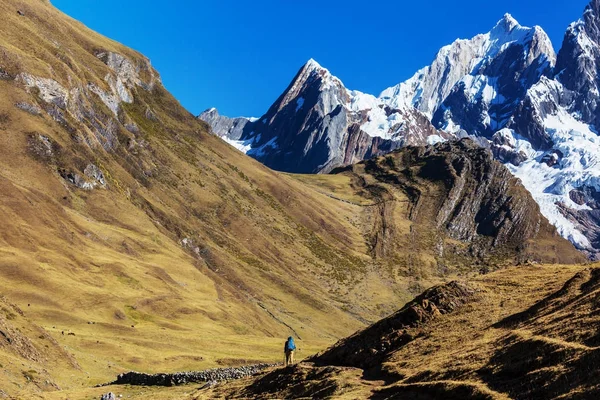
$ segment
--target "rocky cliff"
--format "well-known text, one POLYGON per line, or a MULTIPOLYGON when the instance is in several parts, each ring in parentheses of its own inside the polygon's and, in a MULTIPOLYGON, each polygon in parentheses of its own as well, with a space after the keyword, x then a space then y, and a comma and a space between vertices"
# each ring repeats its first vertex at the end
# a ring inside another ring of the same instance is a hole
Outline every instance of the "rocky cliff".
POLYGON ((569 246, 548 248, 543 243, 557 237, 557 232, 540 213, 538 205, 521 183, 505 166, 494 160, 491 152, 482 148, 468 138, 457 142, 442 143, 427 147, 409 147, 395 151, 383 157, 373 159, 333 172, 352 176, 357 185, 372 196, 379 205, 381 216, 381 228, 373 231, 370 243, 375 254, 389 252, 399 241, 399 230, 395 228, 392 210, 401 199, 397 193, 405 194, 408 202, 407 215, 414 224, 411 228, 411 238, 423 241, 427 233, 432 234, 439 261, 447 257, 474 257, 487 266, 495 259, 516 252, 520 254, 515 261, 549 261, 548 256, 561 258, 561 253, 570 254, 569 246))

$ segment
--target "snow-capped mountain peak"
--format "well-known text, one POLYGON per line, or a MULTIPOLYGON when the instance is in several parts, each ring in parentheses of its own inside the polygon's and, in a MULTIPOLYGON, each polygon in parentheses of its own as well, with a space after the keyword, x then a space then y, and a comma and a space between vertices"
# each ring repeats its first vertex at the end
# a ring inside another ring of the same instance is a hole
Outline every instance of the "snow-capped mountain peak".
POLYGON ((516 19, 509 13, 506 13, 501 20, 498 21, 498 22, 492 30, 492 32, 496 32, 501 31, 508 32, 512 31, 515 27, 519 27, 520 25, 516 19))
POLYGON ((337 85, 344 86, 340 79, 334 76, 328 69, 323 67, 315 60, 311 58, 307 62, 302 68, 296 78, 296 83, 300 84, 309 83, 315 80, 320 80, 322 85, 337 85))
POLYGON ((318 71, 323 70, 328 72, 328 70, 327 69, 322 67, 317 61, 312 58, 310 58, 305 64, 303 68, 309 71, 318 71))
POLYGON ((293 172, 326 172, 338 166, 354 163, 375 155, 385 153, 407 144, 420 144, 435 143, 451 137, 434 129, 427 117, 412 107, 390 107, 375 96, 346 88, 342 82, 313 58, 303 65, 287 88, 262 117, 256 120, 229 120, 219 116, 216 111, 208 111, 198 116, 213 126, 213 132, 242 151, 279 170, 293 172))
MULTIPOLYGON (((281 110, 289 104, 293 103, 299 112, 306 99, 302 94, 308 92, 319 92, 334 88, 345 93, 345 88, 342 82, 327 69, 321 66, 318 62, 311 58, 299 71, 284 93, 276 103, 277 111, 281 110)), ((333 107, 333 102, 328 105, 324 105, 328 108, 333 107)))
POLYGON ((555 53, 549 37, 542 28, 538 26, 530 27, 522 26, 510 14, 506 14, 490 32, 484 35, 485 39, 482 44, 486 48, 484 57, 492 58, 499 52, 514 44, 521 44, 527 51, 533 45, 535 53, 547 53, 549 57, 555 61, 555 53))
POLYGON ((583 17, 570 25, 566 32, 553 75, 549 77, 543 77, 530 88, 514 114, 510 126, 512 134, 524 139, 521 144, 513 145, 514 151, 523 155, 511 168, 515 175, 521 178, 540 206, 542 212, 558 229, 561 234, 571 240, 576 246, 597 256, 600 248, 600 138, 597 131, 600 120, 600 0, 594 0, 586 7, 583 17))
POLYGON ((570 25, 565 35, 562 48, 558 56, 556 68, 558 78, 565 88, 579 93, 574 100, 575 106, 581 113, 581 119, 588 123, 596 125, 600 124, 600 102, 598 98, 600 91, 599 69, 600 63, 600 0, 594 0, 587 6, 582 18, 570 25))
POLYGON ((588 25, 592 25, 596 23, 600 14, 600 0, 592 0, 588 5, 585 10, 584 12, 583 19, 588 25))
POLYGON ((543 75, 550 73, 556 58, 550 39, 540 27, 532 28, 521 26, 510 14, 506 14, 488 33, 478 35, 470 39, 460 39, 440 49, 431 65, 419 70, 413 77, 406 81, 383 91, 378 98, 391 107, 412 106, 429 116, 437 127, 455 132, 477 129, 477 134, 488 133, 507 123, 507 116, 518 99, 524 95, 525 91, 543 75), (452 113, 451 105, 443 103, 453 94, 458 97, 470 99, 478 113, 487 112, 488 114, 479 126, 463 125, 464 116, 456 118, 452 113), (488 113, 493 105, 496 110, 492 110, 495 114, 488 113))

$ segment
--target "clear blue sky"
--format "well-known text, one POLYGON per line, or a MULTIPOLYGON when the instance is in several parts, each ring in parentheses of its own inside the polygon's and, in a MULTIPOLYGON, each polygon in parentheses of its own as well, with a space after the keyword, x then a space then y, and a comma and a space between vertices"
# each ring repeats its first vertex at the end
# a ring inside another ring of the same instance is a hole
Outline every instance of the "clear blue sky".
POLYGON ((288 84, 300 67, 310 58, 315 59, 343 81, 348 88, 375 94, 410 77, 420 68, 430 63, 439 48, 458 38, 467 38, 489 31, 506 12, 511 13, 523 26, 541 25, 550 36, 558 52, 567 26, 580 17, 588 0, 502 0, 492 1, 470 0, 382 0, 378 1, 340 0, 196 0, 101 0, 51 0, 54 5, 98 32, 140 51, 150 58, 162 76, 165 85, 190 112, 197 114, 209 107, 217 107, 224 116, 261 116, 288 84))

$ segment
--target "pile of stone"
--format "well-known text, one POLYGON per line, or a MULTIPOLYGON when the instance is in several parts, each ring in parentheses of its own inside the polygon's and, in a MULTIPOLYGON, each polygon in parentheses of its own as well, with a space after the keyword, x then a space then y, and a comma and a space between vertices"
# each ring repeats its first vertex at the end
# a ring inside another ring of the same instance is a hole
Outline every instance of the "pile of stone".
POLYGON ((191 383, 206 382, 215 382, 231 380, 252 376, 268 368, 276 366, 279 364, 256 364, 238 367, 218 368, 201 371, 188 372, 149 374, 134 372, 121 373, 112 384, 121 385, 162 386, 170 386, 183 385, 191 383))

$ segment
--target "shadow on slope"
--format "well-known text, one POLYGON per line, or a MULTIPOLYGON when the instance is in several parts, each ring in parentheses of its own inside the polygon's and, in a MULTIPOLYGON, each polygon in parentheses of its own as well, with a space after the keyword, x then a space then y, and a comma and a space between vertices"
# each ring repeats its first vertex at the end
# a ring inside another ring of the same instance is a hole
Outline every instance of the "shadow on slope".
POLYGON ((600 397, 600 349, 594 346, 598 337, 600 293, 600 268, 524 267, 500 271, 475 279, 471 288, 454 282, 428 290, 395 314, 339 342, 327 350, 296 366, 275 370, 238 386, 211 393, 236 398, 253 398, 422 399, 592 399, 600 397))
POLYGON ((496 328, 510 329, 512 331, 496 344, 497 351, 490 360, 488 365, 480 371, 482 378, 493 388, 518 398, 555 398, 567 395, 573 399, 587 399, 600 397, 600 350, 598 346, 600 334, 600 268, 583 270, 569 280, 562 288, 525 311, 506 318, 495 325, 496 328))

